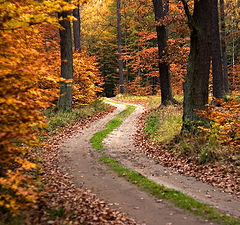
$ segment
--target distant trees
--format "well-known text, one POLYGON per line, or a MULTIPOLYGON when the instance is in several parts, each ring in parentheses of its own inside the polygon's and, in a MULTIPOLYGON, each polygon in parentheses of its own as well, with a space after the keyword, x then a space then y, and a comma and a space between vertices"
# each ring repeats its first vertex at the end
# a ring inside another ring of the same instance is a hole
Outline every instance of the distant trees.
POLYGON ((119 71, 120 89, 120 93, 123 94, 124 92, 124 85, 123 72, 123 68, 122 51, 122 40, 121 23, 121 11, 120 13, 121 7, 121 1, 119 0, 117 0, 117 34, 118 52, 118 61, 119 71))

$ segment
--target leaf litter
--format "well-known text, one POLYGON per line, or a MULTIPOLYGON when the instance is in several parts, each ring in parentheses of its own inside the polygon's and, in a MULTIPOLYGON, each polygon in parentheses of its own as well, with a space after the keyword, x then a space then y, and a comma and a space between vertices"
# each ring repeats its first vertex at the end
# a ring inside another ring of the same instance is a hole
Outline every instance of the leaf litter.
POLYGON ((85 120, 78 121, 74 125, 63 128, 60 133, 53 136, 46 141, 46 147, 41 151, 40 155, 42 163, 40 172, 41 184, 42 185, 38 200, 36 204, 36 208, 23 212, 23 215, 25 219, 25 224, 52 224, 56 225, 67 224, 71 225, 80 224, 99 224, 97 225, 106 224, 120 224, 133 225, 137 223, 125 214, 115 209, 111 209, 111 205, 100 199, 93 193, 90 190, 77 188, 75 184, 72 181, 72 176, 68 174, 60 164, 60 155, 59 148, 64 141, 65 140, 71 137, 80 129, 88 126, 95 121, 102 118, 115 109, 115 107, 111 107, 107 112, 98 113, 94 116, 85 120))
POLYGON ((212 163, 199 164, 190 159, 186 157, 177 155, 175 152, 160 144, 155 144, 154 142, 148 141, 148 138, 144 131, 145 130, 146 118, 148 111, 141 115, 138 121, 138 129, 135 136, 135 146, 142 152, 146 155, 162 165, 173 169, 177 172, 184 175, 194 177, 204 182, 211 184, 212 186, 222 188, 225 192, 233 194, 238 197, 240 197, 240 178, 236 171, 234 167, 231 163, 227 165, 223 164, 216 163, 210 162, 212 163))

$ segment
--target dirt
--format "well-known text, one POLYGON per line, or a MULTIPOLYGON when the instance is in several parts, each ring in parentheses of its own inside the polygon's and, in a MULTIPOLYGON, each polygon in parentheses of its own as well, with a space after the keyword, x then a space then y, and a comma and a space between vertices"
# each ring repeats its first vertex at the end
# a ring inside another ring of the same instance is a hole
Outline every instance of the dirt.
MULTIPOLYGON (((92 148, 89 142, 90 138, 97 132, 103 129, 107 122, 113 118, 126 107, 124 105, 111 103, 118 108, 114 112, 99 120, 91 124, 89 127, 79 130, 75 136, 67 140, 61 147, 62 164, 66 167, 69 173, 73 176, 73 180, 78 187, 90 189, 99 197, 111 203, 113 208, 117 208, 126 213, 140 224, 156 225, 177 224, 211 224, 199 217, 193 215, 178 208, 166 201, 158 201, 152 195, 147 194, 110 171, 108 167, 100 163, 98 159, 100 155, 92 148)), ((145 155, 140 153, 134 146, 134 136, 137 129, 137 119, 145 109, 138 105, 136 109, 128 118, 127 117, 119 128, 114 130, 104 141, 104 150, 105 154, 117 160, 125 167, 136 171, 160 184, 179 190, 195 198, 200 201, 207 203, 237 217, 240 216, 239 209, 240 201, 232 196, 222 192, 220 190, 189 177, 177 174, 147 158, 145 155)))
MULTIPOLYGON (((71 139, 78 132, 80 128, 87 127, 97 121, 114 111, 115 107, 111 106, 105 111, 96 113, 92 116, 85 119, 76 121, 75 123, 61 128, 62 129, 46 140, 44 148, 39 153, 39 159, 41 159, 41 171, 39 171, 41 176, 41 182, 39 188, 42 189, 38 197, 36 204, 31 208, 29 208, 21 213, 21 217, 11 222, 11 224, 24 224, 28 225, 49 224, 57 225, 70 224, 82 224, 89 225, 93 224, 102 225, 106 224, 123 225, 136 225, 136 222, 125 214, 116 209, 111 209, 107 203, 99 199, 96 195, 86 188, 82 189, 76 186, 73 182, 72 177, 60 164, 60 155, 59 148, 65 140, 71 139)), ((0 224, 5 224, 4 220, 8 220, 8 214, 0 214, 0 224)))

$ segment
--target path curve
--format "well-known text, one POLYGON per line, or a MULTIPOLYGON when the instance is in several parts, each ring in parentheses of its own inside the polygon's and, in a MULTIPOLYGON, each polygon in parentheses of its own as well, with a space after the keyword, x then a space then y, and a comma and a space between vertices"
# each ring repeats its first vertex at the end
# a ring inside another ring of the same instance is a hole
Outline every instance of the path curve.
MULTIPOLYGON (((101 198, 112 203, 112 207, 119 209, 135 219, 139 224, 158 225, 175 224, 179 225, 184 224, 210 224, 200 218, 195 216, 176 207, 166 201, 158 201, 153 197, 139 190, 136 186, 129 183, 122 178, 118 177, 105 166, 98 162, 99 155, 91 146, 89 142, 90 138, 97 132, 103 129, 107 122, 115 117, 121 111, 125 109, 125 105, 110 103, 118 108, 114 112, 82 129, 76 135, 65 142, 60 149, 61 151, 62 164, 67 168, 77 186, 90 189, 101 198)), ((137 106, 136 110, 127 118, 124 121, 122 125, 111 133, 104 141, 104 148, 105 154, 118 160, 121 164, 130 169, 137 171, 161 184, 177 189, 181 189, 183 185, 177 185, 176 181, 180 183, 188 184, 194 186, 191 182, 187 182, 190 178, 186 177, 181 179, 167 169, 146 158, 146 156, 138 152, 133 143, 133 138, 136 131, 138 117, 144 110, 142 106, 137 106)), ((235 199, 231 200, 231 204, 227 202, 223 201, 225 208, 226 204, 233 205, 235 199)), ((188 191, 188 195, 195 195, 195 192, 188 191)), ((188 188, 183 188, 185 193, 188 188)))
POLYGON ((201 202, 205 203, 219 209, 224 212, 232 215, 240 219, 240 199, 233 195, 225 192, 221 189, 200 181, 193 177, 189 177, 178 173, 169 168, 161 166, 161 165, 153 160, 148 158, 135 147, 133 137, 136 133, 137 129, 137 119, 143 112, 144 108, 142 106, 138 106, 134 113, 129 116, 123 123, 121 127, 113 131, 104 141, 105 151, 108 156, 117 160, 126 168, 133 170, 145 176, 159 184, 182 192, 201 202))

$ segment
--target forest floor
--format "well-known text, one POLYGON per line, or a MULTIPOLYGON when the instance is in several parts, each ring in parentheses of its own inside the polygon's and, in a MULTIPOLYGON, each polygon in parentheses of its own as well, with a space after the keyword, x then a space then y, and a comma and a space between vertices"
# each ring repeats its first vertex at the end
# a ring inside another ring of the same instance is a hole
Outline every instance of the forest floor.
MULTIPOLYGON (((145 154, 141 153, 134 143, 134 139, 138 126, 138 119, 144 111, 144 107, 137 105, 135 111, 123 121, 122 125, 107 136, 104 140, 104 147, 102 152, 98 152, 93 149, 91 145, 90 140, 96 132, 103 130, 106 124, 120 112, 126 108, 124 104, 109 103, 118 108, 115 111, 79 130, 71 137, 64 140, 60 147, 60 164, 67 169, 77 187, 90 189, 94 193, 100 198, 110 202, 111 207, 126 213, 131 217, 135 219, 138 224, 158 225, 189 224, 215 224, 207 220, 183 210, 175 206, 167 200, 158 199, 147 193, 139 189, 136 185, 132 184, 120 177, 99 160, 103 155, 118 161, 123 167, 139 173, 161 185, 178 190, 200 201, 208 204, 226 213, 239 218, 240 216, 239 208, 240 202, 239 198, 223 192, 222 190, 187 176, 181 175, 170 169, 162 166, 157 162, 148 158, 145 154)), ((127 220, 121 224, 128 224, 127 220)), ((97 222, 94 224, 102 224, 97 222)))

